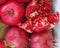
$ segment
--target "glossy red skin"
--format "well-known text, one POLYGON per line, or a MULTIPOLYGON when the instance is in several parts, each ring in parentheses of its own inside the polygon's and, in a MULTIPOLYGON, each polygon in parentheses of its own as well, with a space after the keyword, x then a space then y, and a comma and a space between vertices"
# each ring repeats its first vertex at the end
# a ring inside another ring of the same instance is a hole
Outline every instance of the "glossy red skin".
POLYGON ((31 20, 27 20, 27 21, 21 24, 21 23, 17 25, 18 27, 24 30, 29 33, 32 33, 33 31, 32 21, 31 20))
POLYGON ((0 48, 11 48, 7 46, 6 47, 3 41, 0 41, 0 48))
POLYGON ((19 4, 15 1, 10 1, 8 2, 1 7, 1 18, 2 20, 5 24, 14 26, 14 25, 18 24, 21 20, 24 14, 24 7, 20 4, 19 4), (8 10, 11 11, 11 14, 8 14, 7 10, 8 12, 8 10))
POLYGON ((18 28, 14 27, 11 28, 9 28, 6 33, 5 38, 6 42, 10 45, 15 47, 16 48, 25 48, 28 42, 28 37, 26 33, 24 33, 26 32, 18 28))
POLYGON ((19 2, 25 2, 23 3, 28 2, 32 0, 30 0, 15 0, 19 2))
POLYGON ((39 15, 43 17, 43 16, 47 16, 48 14, 51 10, 51 2, 50 2, 47 0, 38 0, 40 1, 36 0, 33 0, 33 1, 29 3, 26 9, 26 18, 29 19, 33 19, 39 16, 39 15))
POLYGON ((8 0, 0 0, 0 5, 6 2, 8 0))
POLYGON ((59 17, 59 13, 58 12, 54 12, 54 13, 48 15, 47 18, 48 16, 48 22, 49 20, 50 24, 54 25, 50 27, 54 28, 58 23, 59 17))
POLYGON ((40 32, 44 30, 49 30, 50 24, 48 21, 47 17, 40 17, 36 18, 33 22, 33 31, 36 32, 40 32))
POLYGON ((31 35, 30 44, 30 48, 52 48, 53 46, 53 37, 50 32, 46 31, 45 31, 41 33, 35 33, 31 35))

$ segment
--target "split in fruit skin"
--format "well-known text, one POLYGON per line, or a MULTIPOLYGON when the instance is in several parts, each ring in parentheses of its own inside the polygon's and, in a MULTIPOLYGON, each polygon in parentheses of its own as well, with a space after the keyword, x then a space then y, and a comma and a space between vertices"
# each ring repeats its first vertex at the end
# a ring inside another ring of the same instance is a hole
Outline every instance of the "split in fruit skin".
POLYGON ((28 19, 32 19, 32 20, 39 16, 42 16, 43 17, 48 15, 52 9, 52 5, 51 2, 50 2, 47 0, 32 0, 28 5, 26 9, 26 18, 28 19))
POLYGON ((58 23, 59 13, 57 12, 55 12, 50 14, 46 17, 42 17, 40 16, 36 18, 32 21, 33 20, 26 20, 26 22, 25 22, 21 24, 21 23, 17 25, 18 27, 23 29, 24 30, 29 33, 37 32, 41 32, 41 31, 53 29, 58 23), (29 27, 29 28, 28 29, 28 27, 29 27))

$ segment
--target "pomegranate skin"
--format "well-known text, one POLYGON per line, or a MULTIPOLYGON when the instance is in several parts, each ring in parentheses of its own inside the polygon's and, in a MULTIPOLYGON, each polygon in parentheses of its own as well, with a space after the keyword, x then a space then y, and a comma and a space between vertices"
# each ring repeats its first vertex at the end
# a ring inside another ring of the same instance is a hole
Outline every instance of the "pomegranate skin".
POLYGON ((30 48, 52 48, 53 46, 53 38, 51 34, 49 33, 51 32, 45 31, 41 33, 36 33, 32 34, 30 41, 30 48))
POLYGON ((19 2, 25 2, 23 3, 28 2, 32 0, 30 0, 15 0, 19 2))
POLYGON ((8 0, 0 0, 0 5, 6 2, 8 0))
POLYGON ((10 1, 8 2, 1 7, 1 18, 4 23, 8 25, 13 26, 19 23, 21 20, 24 14, 24 7, 16 2, 17 1, 10 1))
POLYGON ((13 28, 9 28, 6 33, 5 38, 6 42, 10 45, 15 47, 16 48, 25 48, 28 42, 28 37, 26 33, 22 30, 16 27, 11 27, 13 28))

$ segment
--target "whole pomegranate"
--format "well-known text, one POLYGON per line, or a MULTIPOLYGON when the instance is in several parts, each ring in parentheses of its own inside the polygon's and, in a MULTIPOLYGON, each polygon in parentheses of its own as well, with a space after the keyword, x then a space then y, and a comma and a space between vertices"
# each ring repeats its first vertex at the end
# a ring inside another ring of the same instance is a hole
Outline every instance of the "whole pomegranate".
POLYGON ((39 16, 42 16, 43 17, 48 15, 51 10, 52 6, 51 7, 51 2, 48 1, 50 0, 31 0, 33 1, 29 3, 26 9, 26 18, 29 19, 33 19, 39 16))
POLYGON ((8 2, 1 7, 1 18, 4 23, 11 26, 12 25, 13 26, 19 23, 21 20, 24 14, 24 7, 20 4, 15 1, 10 1, 8 2))
POLYGON ((52 48, 53 46, 53 38, 50 32, 46 31, 39 33, 35 33, 31 35, 30 43, 30 47, 33 48, 52 48))
POLYGON ((8 0, 0 0, 0 5, 6 2, 8 0))
POLYGON ((6 42, 12 47, 17 48, 25 48, 27 45, 28 41, 28 37, 26 33, 24 33, 26 32, 16 27, 11 27, 13 28, 9 28, 6 33, 5 38, 6 42))

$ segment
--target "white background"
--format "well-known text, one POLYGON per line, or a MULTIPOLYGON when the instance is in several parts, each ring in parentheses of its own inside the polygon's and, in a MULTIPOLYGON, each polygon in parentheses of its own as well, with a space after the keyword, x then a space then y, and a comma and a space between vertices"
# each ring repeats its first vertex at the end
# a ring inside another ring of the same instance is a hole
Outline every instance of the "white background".
MULTIPOLYGON (((58 25, 54 28, 55 36, 56 44, 55 42, 56 47, 54 48, 60 48, 60 17, 59 15, 59 20, 58 25)), ((53 0, 53 7, 54 11, 58 11, 60 14, 60 0, 53 0)))

